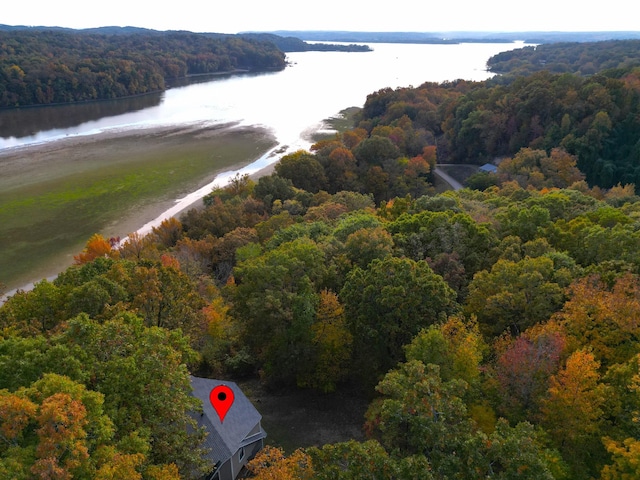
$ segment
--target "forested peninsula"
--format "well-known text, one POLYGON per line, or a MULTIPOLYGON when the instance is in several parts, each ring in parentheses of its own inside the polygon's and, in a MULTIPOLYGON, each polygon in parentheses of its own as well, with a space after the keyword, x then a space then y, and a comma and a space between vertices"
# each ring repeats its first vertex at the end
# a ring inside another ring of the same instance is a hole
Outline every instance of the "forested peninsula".
POLYGON ((283 36, 267 33, 256 33, 249 32, 240 34, 244 38, 255 39, 274 43, 278 48, 284 52, 326 51, 359 52, 364 52, 371 51, 370 47, 366 45, 352 43, 347 45, 322 43, 309 43, 304 41, 299 38, 291 36, 283 36))
POLYGON ((574 73, 582 75, 592 75, 603 70, 624 69, 640 65, 640 40, 610 40, 597 42, 568 42, 548 43, 536 46, 531 46, 500 53, 489 59, 487 63, 489 70, 496 73, 525 75, 538 71, 548 71, 554 73, 574 73))
POLYGON ((133 234, 121 245, 96 233, 75 257, 75 264, 52 281, 42 280, 30 291, 16 293, 0 307, 0 464, 2 478, 45 478, 53 470, 60 478, 169 480, 199 477, 214 466, 203 465, 200 448, 203 432, 194 431, 188 375, 259 381, 266 392, 304 391, 327 400, 344 391, 366 403, 362 438, 280 448, 297 430, 289 425, 266 425, 269 445, 248 466, 256 479, 526 479, 609 480, 640 477, 640 322, 640 197, 636 193, 640 163, 640 67, 626 66, 584 75, 543 71, 527 76, 505 76, 482 82, 458 81, 371 92, 352 127, 281 158, 271 174, 255 179, 239 175, 204 198, 203 205, 162 223, 147 236, 133 234), (495 172, 469 178, 466 187, 455 191, 439 187, 435 170, 448 163, 493 164, 495 172))
POLYGON ((0 31, 0 108, 42 105, 111 99, 165 90, 170 80, 192 75, 247 71, 279 70, 285 67, 285 54, 272 43, 233 35, 210 36, 186 32, 161 32, 147 31, 128 34, 110 34, 31 29, 16 29, 8 31, 0 31))

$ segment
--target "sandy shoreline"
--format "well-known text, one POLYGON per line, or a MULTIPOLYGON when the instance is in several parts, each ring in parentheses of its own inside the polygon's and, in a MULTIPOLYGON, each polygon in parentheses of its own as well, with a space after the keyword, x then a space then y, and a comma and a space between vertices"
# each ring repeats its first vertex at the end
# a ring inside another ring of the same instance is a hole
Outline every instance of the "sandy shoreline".
MULTIPOLYGON (((230 159, 190 186, 189 191, 177 199, 174 194, 168 194, 141 205, 131 205, 127 212, 100 231, 105 236, 125 236, 142 228, 160 217, 175 205, 178 199, 210 185, 219 175, 243 169, 260 159, 259 165, 250 172, 253 179, 270 173, 277 158, 270 154, 278 144, 269 131, 260 127, 252 127, 230 124, 216 125, 194 124, 186 125, 118 130, 111 130, 91 135, 79 135, 33 145, 14 147, 0 151, 0 169, 3 173, 0 179, 0 190, 7 192, 12 188, 25 187, 56 175, 66 175, 70 172, 81 172, 88 164, 107 161, 118 162, 137 154, 153 155, 154 151, 163 152, 168 149, 201 148, 214 152, 226 144, 241 142, 246 145, 256 145, 254 153, 243 158, 230 159)), ((73 255, 76 251, 62 252, 56 259, 43 265, 34 272, 30 281, 54 277, 73 263, 73 255)), ((173 216, 179 217, 180 213, 196 206, 202 197, 183 205, 173 216)), ((19 284, 28 287, 22 280, 19 284)), ((15 284, 7 287, 15 289, 15 284)))

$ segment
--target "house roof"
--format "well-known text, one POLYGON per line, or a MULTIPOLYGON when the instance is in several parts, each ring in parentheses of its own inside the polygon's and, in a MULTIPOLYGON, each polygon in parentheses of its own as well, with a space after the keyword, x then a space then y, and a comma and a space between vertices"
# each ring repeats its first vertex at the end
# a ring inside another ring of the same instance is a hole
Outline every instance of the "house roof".
POLYGON ((486 163, 479 168, 479 170, 484 172, 493 173, 497 172, 497 168, 495 165, 488 163, 486 163))
POLYGON ((194 396, 202 401, 202 415, 196 413, 195 418, 200 426, 205 427, 209 433, 203 446, 211 451, 214 463, 225 462, 241 447, 266 437, 266 433, 260 428, 259 433, 249 437, 250 432, 258 425, 262 417, 236 383, 225 381, 209 379, 191 376, 190 380, 194 396), (225 417, 223 422, 221 422, 209 399, 210 392, 218 385, 224 385, 231 388, 234 394, 234 400, 225 417))

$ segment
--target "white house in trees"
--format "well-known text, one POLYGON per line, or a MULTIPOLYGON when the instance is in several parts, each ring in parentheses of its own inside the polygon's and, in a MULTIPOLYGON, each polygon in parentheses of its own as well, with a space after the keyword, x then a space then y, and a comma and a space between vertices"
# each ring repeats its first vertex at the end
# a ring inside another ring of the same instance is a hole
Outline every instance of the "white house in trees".
POLYGON ((266 434, 261 425, 261 415, 237 385, 233 382, 222 381, 196 377, 190 377, 193 395, 201 400, 203 405, 203 413, 194 415, 199 427, 203 427, 209 432, 203 446, 209 452, 209 458, 215 467, 211 473, 204 477, 207 480, 235 480, 247 463, 264 445, 266 434), (210 401, 210 392, 219 385, 224 385, 231 388, 234 394, 234 400, 222 423, 210 401))

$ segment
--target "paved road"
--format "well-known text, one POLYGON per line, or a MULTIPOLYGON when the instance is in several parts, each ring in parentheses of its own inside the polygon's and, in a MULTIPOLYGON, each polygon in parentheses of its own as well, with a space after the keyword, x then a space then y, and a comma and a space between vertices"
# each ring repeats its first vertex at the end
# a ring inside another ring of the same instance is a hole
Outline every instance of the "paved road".
POLYGON ((434 173, 447 183, 455 190, 459 190, 465 187, 449 175, 443 172, 440 168, 436 167, 434 171, 434 173))

